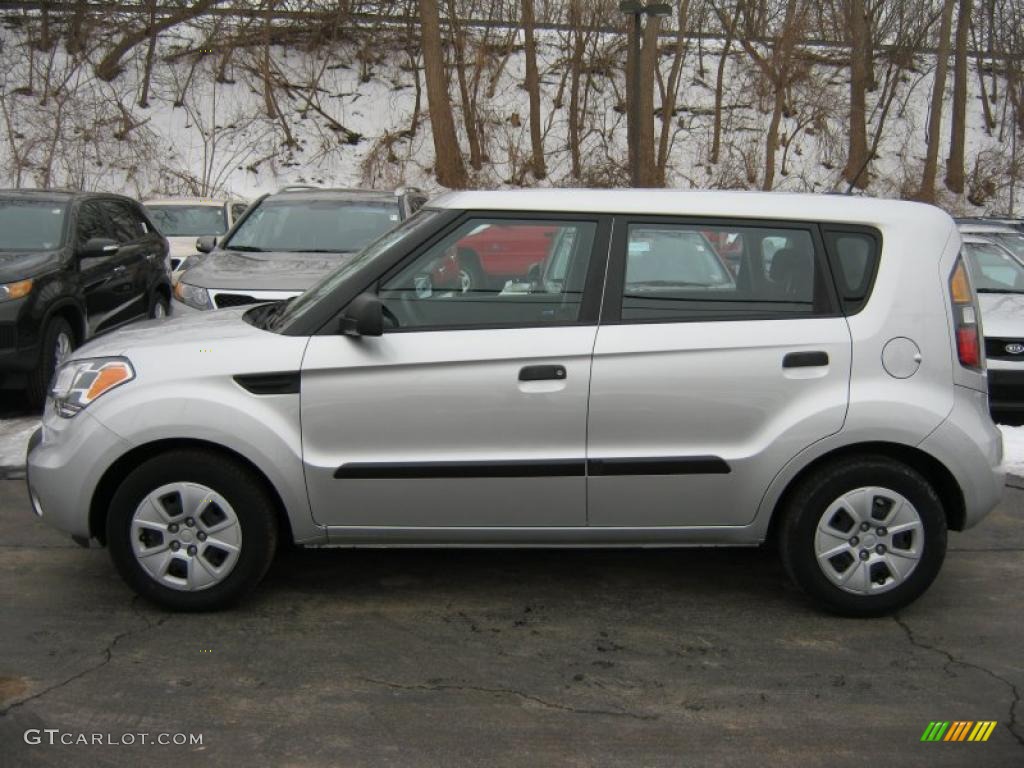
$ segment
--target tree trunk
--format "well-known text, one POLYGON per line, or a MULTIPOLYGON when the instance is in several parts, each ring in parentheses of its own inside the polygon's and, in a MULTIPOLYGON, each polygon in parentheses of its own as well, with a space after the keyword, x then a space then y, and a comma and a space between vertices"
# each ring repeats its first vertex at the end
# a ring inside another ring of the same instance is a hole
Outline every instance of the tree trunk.
POLYGON ((586 39, 581 28, 582 23, 581 0, 570 0, 569 21, 573 43, 570 64, 570 84, 568 126, 568 140, 571 164, 571 174, 574 179, 579 179, 581 175, 581 134, 580 83, 586 43, 586 39))
POLYGON ((658 187, 654 142, 654 86, 656 78, 655 72, 658 62, 658 46, 660 19, 656 16, 648 16, 643 32, 643 45, 639 62, 641 90, 639 94, 638 109, 638 124, 640 187, 658 187))
POLYGON ((436 158, 435 171, 439 183, 450 188, 465 188, 468 181, 454 126, 450 99, 447 73, 445 68, 437 0, 419 0, 422 30, 422 45, 427 96, 436 158))
POLYGON ((675 111, 682 70, 687 51, 687 40, 686 35, 689 11, 689 0, 679 0, 677 8, 677 33, 672 64, 662 99, 661 123, 656 164, 656 186, 662 187, 666 185, 668 159, 673 128, 675 124, 675 111))
POLYGON ((785 91, 783 87, 776 86, 772 116, 766 138, 766 149, 764 175, 762 190, 767 191, 772 190, 774 183, 776 153, 779 141, 779 128, 785 105, 785 91))
POLYGON ((462 106, 462 116, 470 151, 470 164, 474 170, 481 170, 483 165, 483 153, 478 128, 478 124, 474 98, 469 87, 466 70, 466 41, 464 29, 457 17, 457 10, 453 0, 447 0, 448 20, 453 34, 456 72, 462 106))
POLYGON ((936 69, 932 91, 928 129, 926 158, 920 187, 914 198, 920 201, 934 204, 936 198, 935 187, 941 127, 942 107, 947 74, 953 9, 955 0, 944 0, 939 35, 936 69))
MULTIPOLYGON (((724 93, 724 79, 730 48, 733 41, 736 26, 742 7, 742 3, 737 3, 735 12, 732 18, 725 23, 725 37, 718 63, 716 80, 713 135, 711 154, 711 164, 718 164, 720 157, 720 147, 722 124, 722 105, 724 93)), ((721 18, 726 22, 725 16, 721 18)))
POLYGON ((541 111, 539 77, 534 32, 535 17, 533 0, 522 0, 522 22, 524 31, 526 83, 529 100, 529 118, 532 154, 532 173, 537 180, 547 177, 546 170, 541 123, 541 111))
POLYGON ((274 89, 271 60, 271 42, 272 14, 277 0, 267 0, 265 8, 267 13, 264 19, 263 32, 263 50, 260 67, 263 84, 264 107, 267 117, 272 119, 277 117, 278 112, 274 96, 274 89))
POLYGON ((964 192, 964 166, 966 123, 967 82, 968 78, 967 61, 968 38, 970 29, 972 0, 960 0, 959 5, 954 54, 954 81, 950 146, 950 152, 947 161, 945 184, 950 191, 960 194, 964 192))
MULTIPOLYGON (((153 63, 157 41, 157 36, 155 32, 150 36, 145 59, 142 86, 139 101, 139 106, 146 109, 149 105, 148 99, 150 87, 153 63)), ((155 13, 156 9, 155 0, 151 0, 150 5, 150 22, 151 28, 155 23, 155 13)))
POLYGON ((851 48, 851 65, 848 156, 847 163, 843 174, 846 180, 858 188, 865 188, 869 183, 866 120, 866 94, 869 76, 867 62, 868 57, 867 22, 864 0, 848 0, 847 6, 851 48))

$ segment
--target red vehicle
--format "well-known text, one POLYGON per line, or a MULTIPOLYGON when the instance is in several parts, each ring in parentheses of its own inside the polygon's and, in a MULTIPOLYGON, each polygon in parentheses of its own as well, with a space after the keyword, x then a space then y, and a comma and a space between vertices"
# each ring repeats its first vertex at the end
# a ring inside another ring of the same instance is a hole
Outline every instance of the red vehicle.
POLYGON ((525 278, 533 266, 544 262, 550 250, 553 239, 559 230, 558 226, 531 226, 514 223, 505 224, 489 223, 479 227, 457 241, 434 271, 433 282, 436 287, 457 288, 462 291, 481 290, 502 286, 508 279, 525 278))

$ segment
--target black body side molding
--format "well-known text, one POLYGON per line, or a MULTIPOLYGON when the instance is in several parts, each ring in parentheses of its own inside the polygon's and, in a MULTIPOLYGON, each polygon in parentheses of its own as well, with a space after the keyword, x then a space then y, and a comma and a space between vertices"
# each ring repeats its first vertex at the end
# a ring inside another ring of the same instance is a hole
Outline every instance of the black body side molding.
POLYGON ((446 461, 413 463, 393 462, 353 462, 338 467, 333 476, 337 479, 403 479, 561 477, 645 475, 725 474, 732 470, 723 459, 713 456, 689 457, 619 458, 583 460, 573 459, 491 461, 446 461))

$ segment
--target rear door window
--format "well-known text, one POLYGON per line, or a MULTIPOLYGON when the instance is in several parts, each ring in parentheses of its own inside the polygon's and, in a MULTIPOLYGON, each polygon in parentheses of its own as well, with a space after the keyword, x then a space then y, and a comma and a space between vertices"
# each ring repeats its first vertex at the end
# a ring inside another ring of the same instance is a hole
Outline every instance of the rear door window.
POLYGON ((620 308, 623 322, 659 322, 731 319, 763 319, 816 316, 835 312, 821 253, 811 227, 794 227, 705 223, 632 223, 627 226, 620 308))

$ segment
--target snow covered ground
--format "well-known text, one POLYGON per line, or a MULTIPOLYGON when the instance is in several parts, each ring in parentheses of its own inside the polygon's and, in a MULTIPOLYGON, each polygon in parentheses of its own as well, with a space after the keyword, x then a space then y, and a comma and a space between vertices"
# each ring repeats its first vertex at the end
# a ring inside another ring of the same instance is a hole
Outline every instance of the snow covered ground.
MULTIPOLYGON (((28 440, 40 422, 34 417, 17 418, 0 420, 0 474, 5 470, 17 470, 23 467, 28 440)), ((1018 427, 999 425, 1004 438, 1004 467, 1007 472, 1024 477, 1024 426, 1018 427)))
POLYGON ((21 468, 24 463, 28 440, 39 425, 39 419, 35 417, 24 417, 0 420, 0 470, 21 468))

